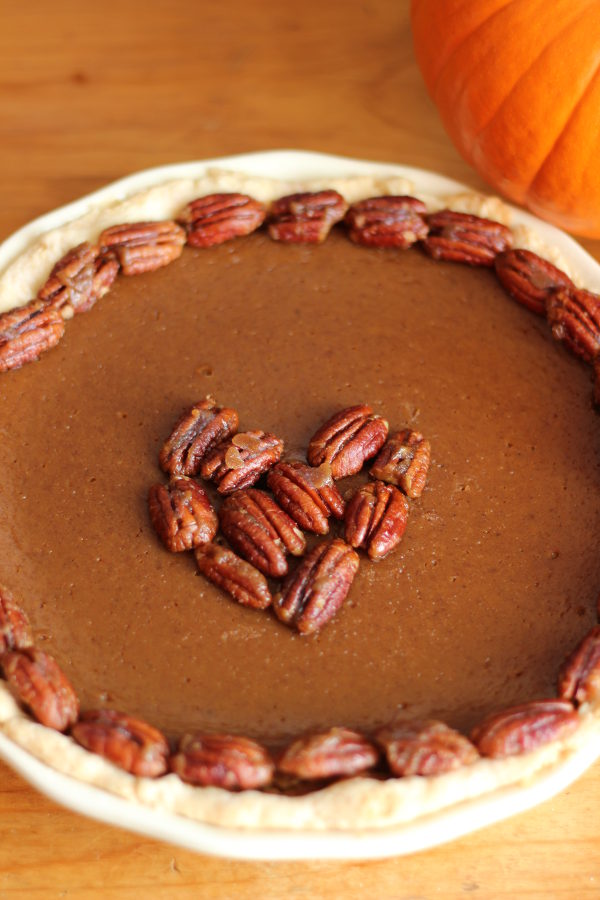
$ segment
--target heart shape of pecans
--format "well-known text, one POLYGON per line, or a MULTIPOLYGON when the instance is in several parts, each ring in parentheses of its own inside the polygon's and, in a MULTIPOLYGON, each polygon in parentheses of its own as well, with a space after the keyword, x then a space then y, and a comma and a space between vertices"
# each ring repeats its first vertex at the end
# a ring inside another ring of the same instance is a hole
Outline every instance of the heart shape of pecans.
POLYGON ((409 503, 423 492, 430 460, 430 446, 420 433, 407 429, 389 435, 389 423, 365 404, 342 409, 320 426, 308 443, 307 462, 282 460, 284 440, 263 431, 238 432, 239 416, 235 410, 218 406, 213 398, 208 397, 183 412, 159 453, 159 464, 170 477, 169 484, 154 484, 149 490, 149 515, 156 531, 169 551, 194 550, 199 572, 241 604, 256 609, 272 608, 279 620, 303 634, 314 633, 330 621, 346 599, 359 566, 358 548, 364 550, 372 560, 381 559, 398 546, 406 528, 409 503), (287 555, 303 556, 308 546, 302 529, 321 536, 328 535, 331 516, 344 522, 344 536, 323 540, 314 545, 291 573, 288 569, 287 555), (370 473, 374 481, 359 487, 346 505, 335 481, 356 474, 375 456, 370 473), (198 475, 217 484, 217 493, 226 497, 217 515, 205 489, 193 478, 198 475), (285 579, 273 597, 267 579, 285 579), (219 528, 232 549, 215 542, 219 528), (266 476, 266 490, 253 487, 262 476, 266 476))

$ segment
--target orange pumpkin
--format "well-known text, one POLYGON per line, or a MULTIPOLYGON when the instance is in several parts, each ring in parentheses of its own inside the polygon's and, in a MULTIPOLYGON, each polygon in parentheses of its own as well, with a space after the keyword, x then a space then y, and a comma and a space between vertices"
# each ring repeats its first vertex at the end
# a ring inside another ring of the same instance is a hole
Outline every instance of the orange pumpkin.
POLYGON ((592 237, 600 237, 600 0, 412 0, 411 15, 416 56, 430 94, 440 113, 446 130, 463 156, 495 190, 563 228, 592 237))

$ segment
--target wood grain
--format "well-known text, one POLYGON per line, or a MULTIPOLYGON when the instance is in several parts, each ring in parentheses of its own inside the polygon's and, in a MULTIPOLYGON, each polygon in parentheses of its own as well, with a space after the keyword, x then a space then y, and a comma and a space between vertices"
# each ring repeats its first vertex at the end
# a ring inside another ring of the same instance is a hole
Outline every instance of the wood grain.
MULTIPOLYGON (((72 0, 33 0, 18 4, 3 3, 0 48, 0 239, 36 216, 130 172, 163 163, 289 146, 414 165, 439 171, 478 188, 485 187, 450 145, 422 83, 412 55, 407 2, 307 0, 301 5, 262 0, 260 4, 135 0, 86 5, 72 0)), ((80 818, 39 795, 0 763, 0 897, 165 898, 212 897, 364 897, 425 898, 442 897, 600 898, 600 842, 597 825, 600 796, 600 764, 557 798, 532 811, 448 845, 407 858, 358 863, 242 863, 207 858, 80 818)), ((600 261, 600 242, 583 241, 584 246, 600 261)))

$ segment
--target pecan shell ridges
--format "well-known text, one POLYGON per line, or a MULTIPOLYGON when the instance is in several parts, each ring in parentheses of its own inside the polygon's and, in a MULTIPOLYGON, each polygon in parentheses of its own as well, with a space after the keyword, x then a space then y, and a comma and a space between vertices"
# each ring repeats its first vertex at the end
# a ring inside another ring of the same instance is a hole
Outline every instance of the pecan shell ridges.
POLYGON ((379 754, 375 746, 360 733, 343 727, 333 727, 327 731, 302 737, 291 743, 278 760, 277 767, 282 772, 307 780, 312 780, 354 776, 371 768, 378 762, 379 754))
POLYGON ((38 359, 41 354, 56 345, 63 336, 65 328, 63 318, 58 310, 44 301, 36 299, 23 306, 0 315, 0 373, 19 368, 27 363, 38 359))
POLYGON ((79 703, 75 691, 55 660, 49 655, 34 646, 22 649, 9 651, 3 654, 0 661, 6 678, 11 689, 19 701, 29 708, 34 716, 41 724, 59 731, 64 731, 77 720, 79 712, 79 703))
POLYGON ((504 758, 533 750, 560 737, 565 737, 572 733, 579 725, 579 718, 572 704, 564 700, 546 699, 527 703, 501 711, 490 716, 472 730, 471 739, 478 749, 481 755, 496 758, 504 758))
POLYGON ((124 275, 136 275, 153 271, 168 264, 180 256, 186 240, 185 230, 173 221, 165 221, 142 222, 112 226, 101 233, 98 241, 103 255, 115 254, 124 275))
POLYGON ((222 546, 212 543, 200 545, 195 551, 196 561, 199 572, 210 581, 227 593, 242 605, 257 609, 265 609, 273 602, 265 577, 252 565, 238 556, 232 551, 222 546))
POLYGON ((278 464, 268 473, 267 484, 278 503, 299 526, 305 530, 322 535, 328 534, 329 528, 328 518, 332 515, 339 520, 344 516, 345 503, 330 475, 324 475, 320 467, 316 469, 299 462, 283 462, 278 464))
POLYGON ((332 189, 316 192, 303 192, 285 196, 273 202, 269 211, 268 233, 272 239, 282 242, 293 243, 320 243, 325 240, 332 226, 343 218, 349 206, 342 196, 332 189))
POLYGON ((427 216, 429 233, 422 243, 423 248, 433 259, 457 262, 473 265, 493 266, 496 255, 511 248, 513 240, 512 232, 506 226, 494 221, 472 215, 445 209, 427 216))
POLYGON ((271 782, 274 770, 274 763, 268 751, 254 740, 237 735, 197 733, 193 735, 186 735, 181 739, 177 753, 171 757, 170 768, 185 782, 197 785, 221 787, 230 790, 253 789, 264 787, 271 782))
POLYGON ((554 337, 565 344, 573 353, 592 363, 600 356, 600 296, 587 290, 562 288, 552 292, 547 301, 547 317, 554 337))
POLYGON ((379 729, 373 736, 385 752, 390 770, 396 777, 439 775, 472 763, 480 756, 473 743, 464 736, 442 722, 434 720, 415 720, 404 722, 397 722, 379 729))
POLYGON ((394 247, 406 249, 417 241, 425 238, 428 233, 428 226, 424 218, 426 207, 422 201, 410 196, 378 196, 359 201, 351 205, 345 216, 344 221, 347 226, 350 239, 359 244, 370 247, 394 247))
POLYGON ((341 410, 329 419, 318 429, 310 440, 307 455, 309 463, 313 466, 329 463, 334 478, 341 478, 358 473, 366 461, 376 455, 385 442, 388 432, 388 424, 386 420, 374 414, 372 408, 363 404, 341 410))
POLYGON ((162 469, 168 474, 192 476, 198 474, 203 459, 214 447, 235 434, 238 427, 238 414, 234 409, 218 406, 212 397, 208 397, 185 410, 174 426, 172 432, 160 451, 159 462, 162 469))
POLYGON ((193 247, 207 248, 220 244, 233 238, 247 235, 256 230, 264 221, 266 214, 266 207, 248 195, 237 193, 217 193, 202 197, 190 202, 181 213, 178 220, 187 229, 187 243, 193 247))
POLYGON ((400 542, 406 529, 409 506, 406 497, 393 486, 377 481, 363 486, 353 496, 346 507, 345 518, 345 535, 347 543, 352 547, 365 549, 369 557, 374 560, 383 558, 393 550, 400 542))
POLYGON ((216 481, 218 493, 225 495, 251 486, 267 471, 280 460, 284 447, 283 441, 273 434, 262 431, 238 433, 232 438, 220 444, 207 454, 201 464, 200 472, 203 479, 216 481))
POLYGON ((102 756, 129 773, 142 777, 157 777, 165 773, 168 767, 169 745, 162 733, 145 722, 118 711, 106 709, 84 711, 71 730, 71 735, 76 742, 88 750, 102 756))
POLYGON ((419 432, 415 432, 410 429, 404 429, 391 435, 376 458, 370 470, 371 477, 390 484, 398 486, 410 499, 417 499, 424 489, 430 464, 431 452, 430 444, 419 432))
POLYGON ((531 251, 523 249, 512 249, 498 254, 494 261, 496 276, 509 295, 518 302, 538 315, 545 315, 548 298, 553 291, 561 287, 574 288, 573 284, 566 274, 546 260, 531 251))
POLYGON ((170 552, 180 552, 192 549, 210 541, 215 537, 218 527, 218 519, 207 495, 201 486, 187 477, 180 476, 172 478, 168 485, 156 484, 150 488, 148 498, 149 512, 152 523, 157 533, 170 552))

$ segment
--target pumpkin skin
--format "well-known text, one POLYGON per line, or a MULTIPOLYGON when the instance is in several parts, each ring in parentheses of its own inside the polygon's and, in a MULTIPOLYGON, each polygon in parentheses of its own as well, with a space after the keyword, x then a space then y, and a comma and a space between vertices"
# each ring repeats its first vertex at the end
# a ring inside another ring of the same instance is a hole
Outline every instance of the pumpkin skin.
POLYGON ((465 159, 500 193, 561 227, 589 237, 600 237, 600 0, 411 0, 411 18, 416 57, 429 91, 439 111, 446 130, 465 159))

